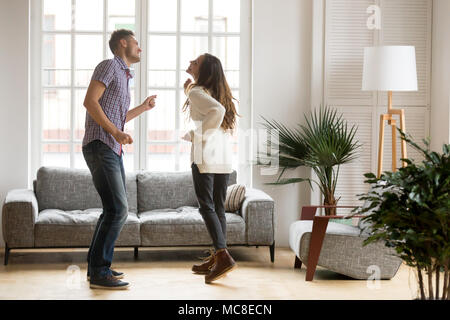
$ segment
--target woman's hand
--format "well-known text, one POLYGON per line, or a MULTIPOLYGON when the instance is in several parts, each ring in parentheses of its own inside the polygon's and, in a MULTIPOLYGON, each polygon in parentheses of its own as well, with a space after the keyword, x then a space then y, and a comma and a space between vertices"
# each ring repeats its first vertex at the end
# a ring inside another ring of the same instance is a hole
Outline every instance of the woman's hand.
POLYGON ((192 83, 192 80, 189 78, 185 81, 184 86, 184 90, 186 90, 188 86, 192 83))
POLYGON ((181 137, 181 139, 189 142, 193 142, 192 141, 191 131, 187 132, 186 132, 184 136, 181 137))

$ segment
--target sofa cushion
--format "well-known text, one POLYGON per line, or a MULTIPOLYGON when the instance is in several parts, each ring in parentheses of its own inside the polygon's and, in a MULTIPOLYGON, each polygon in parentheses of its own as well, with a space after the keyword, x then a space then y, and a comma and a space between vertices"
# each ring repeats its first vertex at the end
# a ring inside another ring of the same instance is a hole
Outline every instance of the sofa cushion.
POLYGON ((191 172, 169 172, 165 173, 159 172, 145 172, 137 174, 138 196, 138 212, 143 212, 156 209, 175 208, 182 206, 197 206, 198 204, 193 185, 191 172))
MULTIPOLYGON (((185 172, 143 172, 137 174, 137 183, 138 189, 137 196, 138 212, 143 212, 157 209, 176 208, 183 206, 191 206, 198 207, 198 203, 193 184, 192 175, 191 171, 185 172)), ((229 185, 236 183, 236 172, 234 171, 230 176, 229 185)))
MULTIPOLYGON (((155 210, 139 213, 138 216, 141 223, 141 242, 143 246, 173 246, 196 245, 211 245, 212 243, 204 222, 197 208, 185 206, 175 209, 155 210)), ((246 244, 245 229, 245 222, 241 216, 231 213, 226 213, 227 225, 227 244, 246 244)))
MULTIPOLYGON (((291 249, 299 256, 300 252, 300 245, 303 240, 301 239, 307 234, 312 232, 313 220, 300 220, 294 222, 290 225, 289 234, 289 244, 291 249)), ((351 226, 345 224, 329 222, 326 230, 326 234, 335 234, 339 235, 360 236, 360 228, 351 226)))
MULTIPOLYGON (((379 270, 377 275, 378 279, 390 279, 394 277, 402 263, 402 260, 397 255, 394 249, 385 246, 384 241, 379 241, 371 243, 365 246, 363 244, 364 237, 342 234, 329 234, 327 233, 323 241, 318 261, 318 265, 331 271, 345 275, 355 279, 368 280, 373 273, 373 267, 376 266, 379 270)), ((311 237, 311 233, 306 233, 302 238, 299 255, 299 259, 307 264, 311 237)))
MULTIPOLYGON (((95 208, 93 209, 66 211, 55 209, 47 209, 40 212, 35 227, 35 247, 82 247, 89 246, 99 217, 102 212, 102 208, 95 208)), ((140 246, 140 231, 139 220, 135 213, 129 212, 126 222, 116 242, 116 246, 140 246)))
MULTIPOLYGON (((81 169, 73 169, 54 167, 42 167, 37 171, 36 188, 36 194, 40 211, 47 209, 59 209, 64 211, 77 210, 85 210, 85 209, 102 207, 102 203, 93 183, 91 174, 89 170, 81 169)), ((128 206, 130 212, 137 213, 137 193, 136 174, 129 171, 126 175, 126 183, 128 206)))

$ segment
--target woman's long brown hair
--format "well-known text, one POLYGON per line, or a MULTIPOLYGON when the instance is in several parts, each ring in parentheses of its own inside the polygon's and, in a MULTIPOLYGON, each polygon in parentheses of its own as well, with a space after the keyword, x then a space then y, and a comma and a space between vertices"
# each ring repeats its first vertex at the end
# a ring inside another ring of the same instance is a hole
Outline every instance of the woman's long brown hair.
MULTIPOLYGON (((193 87, 200 86, 207 90, 210 95, 225 107, 226 112, 221 126, 224 130, 234 129, 236 124, 236 116, 240 116, 237 112, 234 104, 232 100, 238 100, 233 97, 225 76, 220 60, 211 54, 205 53, 204 58, 200 66, 197 82, 191 84, 188 90, 192 89, 193 87)), ((187 99, 183 107, 183 111, 187 110, 189 106, 189 99, 187 99)))

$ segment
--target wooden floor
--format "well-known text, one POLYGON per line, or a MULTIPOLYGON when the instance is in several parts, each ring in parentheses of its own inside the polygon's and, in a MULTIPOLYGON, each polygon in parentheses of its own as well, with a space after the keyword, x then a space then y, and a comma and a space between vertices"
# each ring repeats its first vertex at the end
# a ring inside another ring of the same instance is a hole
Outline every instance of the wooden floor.
MULTIPOLYGON (((9 265, 0 265, 0 299, 148 299, 163 300, 181 299, 186 300, 207 299, 249 299, 272 300, 335 299, 381 300, 412 299, 412 290, 409 284, 414 283, 413 272, 404 264, 393 279, 379 281, 379 287, 366 281, 354 280, 319 267, 313 282, 305 282, 305 267, 299 270, 293 268, 295 256, 289 248, 276 248, 275 264, 270 262, 268 247, 231 247, 230 252, 238 264, 238 268, 225 277, 210 285, 204 284, 204 276, 193 274, 190 270, 192 264, 199 262, 198 256, 204 256, 204 248, 200 247, 178 248, 140 248, 139 260, 134 260, 132 248, 117 248, 115 254, 113 268, 126 273, 125 280, 131 283, 131 288, 122 291, 92 290, 86 280, 86 249, 13 250, 10 255, 9 265)), ((0 259, 3 263, 3 252, 0 259)))

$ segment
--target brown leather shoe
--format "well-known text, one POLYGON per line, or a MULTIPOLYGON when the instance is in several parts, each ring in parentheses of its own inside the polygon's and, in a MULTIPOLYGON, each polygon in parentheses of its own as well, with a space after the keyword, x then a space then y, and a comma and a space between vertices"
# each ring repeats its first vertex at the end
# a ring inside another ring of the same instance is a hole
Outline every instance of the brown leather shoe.
POLYGON ((203 263, 199 265, 195 265, 192 267, 192 271, 197 274, 207 274, 210 270, 214 264, 215 260, 215 254, 213 250, 210 250, 209 253, 210 255, 207 257, 203 259, 203 263))
POLYGON ((210 283, 221 278, 231 271, 237 266, 236 263, 227 250, 228 249, 221 249, 216 252, 215 258, 215 262, 209 273, 205 277, 205 283, 210 283))

